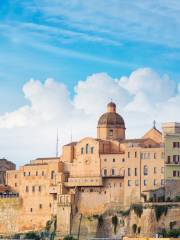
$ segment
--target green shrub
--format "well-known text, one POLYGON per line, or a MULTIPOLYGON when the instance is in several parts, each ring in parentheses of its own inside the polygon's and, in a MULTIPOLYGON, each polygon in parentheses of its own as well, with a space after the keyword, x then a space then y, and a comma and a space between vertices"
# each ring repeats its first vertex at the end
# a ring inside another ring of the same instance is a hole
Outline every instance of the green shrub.
POLYGON ((50 230, 52 222, 53 221, 49 220, 46 222, 46 226, 45 228, 48 232, 50 230))
POLYGON ((172 201, 170 197, 167 197, 166 200, 167 202, 171 202, 172 201))
POLYGON ((103 217, 101 214, 98 218, 98 224, 100 228, 103 224, 103 220, 104 222, 103 217))
POLYGON ((170 222, 169 227, 170 225, 170 229, 171 231, 176 224, 176 221, 172 221, 174 222, 170 222))
POLYGON ((180 228, 178 229, 172 229, 168 231, 169 230, 164 229, 163 228, 161 232, 160 232, 158 233, 164 237, 162 238, 170 238, 168 237, 174 238, 178 238, 180 235, 180 228))
POLYGON ((116 215, 112 217, 112 223, 114 227, 114 232, 116 235, 116 231, 118 223, 118 219, 116 215))
POLYGON ((64 240, 78 240, 72 236, 68 235, 64 237, 64 240))
POLYGON ((30 232, 26 233, 24 238, 27 239, 29 239, 40 240, 40 236, 35 232, 30 232))
POLYGON ((134 210, 134 213, 140 218, 143 212, 143 208, 142 204, 134 204, 130 207, 134 210))
POLYGON ((120 211, 120 214, 123 216, 129 216, 131 209, 130 207, 129 209, 128 209, 125 211, 120 211))
POLYGON ((180 202, 180 196, 176 196, 173 200, 176 202, 180 202))
POLYGON ((155 211, 156 219, 158 222, 163 214, 166 216, 166 215, 168 211, 168 206, 166 205, 155 205, 154 207, 155 211))

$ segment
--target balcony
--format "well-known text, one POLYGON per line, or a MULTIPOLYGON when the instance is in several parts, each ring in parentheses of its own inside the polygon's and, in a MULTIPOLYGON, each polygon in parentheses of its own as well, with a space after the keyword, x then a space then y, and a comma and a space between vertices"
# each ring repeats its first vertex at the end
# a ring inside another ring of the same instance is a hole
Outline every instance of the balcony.
POLYGON ((118 175, 103 175, 102 178, 119 178, 123 179, 124 178, 124 174, 120 174, 118 175))
POLYGON ((83 177, 79 178, 73 177, 75 178, 69 178, 67 183, 66 181, 64 184, 66 187, 84 186, 102 186, 102 178, 100 177, 83 177))

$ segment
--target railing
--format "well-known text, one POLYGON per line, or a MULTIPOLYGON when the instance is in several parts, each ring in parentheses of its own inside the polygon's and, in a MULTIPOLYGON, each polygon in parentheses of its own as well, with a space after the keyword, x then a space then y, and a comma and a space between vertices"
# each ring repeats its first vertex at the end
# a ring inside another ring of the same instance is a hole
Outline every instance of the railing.
POLYGON ((19 196, 19 194, 17 193, 10 194, 8 193, 0 193, 0 198, 18 198, 19 196))

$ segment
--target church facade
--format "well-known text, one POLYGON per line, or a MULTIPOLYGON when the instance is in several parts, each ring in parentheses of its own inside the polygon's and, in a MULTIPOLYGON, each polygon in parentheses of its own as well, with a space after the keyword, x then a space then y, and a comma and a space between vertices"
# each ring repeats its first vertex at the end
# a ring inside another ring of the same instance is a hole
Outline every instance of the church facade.
POLYGON ((101 214, 112 207, 116 207, 120 209, 127 209, 131 204, 149 201, 163 201, 167 197, 175 197, 180 195, 179 189, 180 175, 180 124, 176 123, 168 123, 164 124, 162 133, 154 126, 142 137, 138 139, 126 139, 126 129, 124 120, 116 111, 116 107, 115 103, 111 102, 107 105, 107 111, 99 119, 97 127, 97 138, 86 137, 77 142, 72 142, 63 146, 62 155, 58 158, 39 158, 19 168, 19 170, 8 171, 6 175, 6 184, 10 186, 14 191, 19 193, 19 197, 22 201, 21 206, 16 214, 20 216, 16 223, 16 231, 37 230, 43 228, 46 224, 53 216, 57 216, 57 231, 64 235, 70 234, 73 219, 77 213, 84 215, 91 216, 94 214, 101 214), (175 183, 177 187, 173 193, 172 187, 175 183))

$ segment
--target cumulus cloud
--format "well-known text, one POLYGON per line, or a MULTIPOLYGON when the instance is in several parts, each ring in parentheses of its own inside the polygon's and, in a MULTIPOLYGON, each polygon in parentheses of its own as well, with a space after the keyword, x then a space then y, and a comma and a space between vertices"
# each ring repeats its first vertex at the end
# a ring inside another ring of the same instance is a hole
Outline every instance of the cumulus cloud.
POLYGON ((59 128, 60 145, 64 144, 71 140, 71 134, 74 141, 84 136, 96 136, 96 126, 99 115, 106 111, 106 105, 111 99, 117 104, 118 112, 124 117, 126 125, 128 137, 138 137, 151 127, 154 119, 159 123, 167 121, 180 121, 180 113, 179 109, 180 101, 180 86, 166 75, 161 76, 150 68, 141 68, 133 72, 128 76, 123 76, 118 79, 114 79, 106 73, 98 73, 87 77, 84 81, 80 81, 75 87, 74 95, 71 99, 67 86, 62 83, 49 78, 43 83, 37 80, 30 79, 24 86, 22 90, 27 102, 27 104, 12 112, 8 112, 0 116, 1 154, 19 163, 26 162, 32 158, 42 156, 51 156, 55 154, 56 136, 56 128, 59 128))

